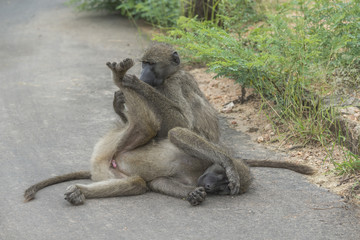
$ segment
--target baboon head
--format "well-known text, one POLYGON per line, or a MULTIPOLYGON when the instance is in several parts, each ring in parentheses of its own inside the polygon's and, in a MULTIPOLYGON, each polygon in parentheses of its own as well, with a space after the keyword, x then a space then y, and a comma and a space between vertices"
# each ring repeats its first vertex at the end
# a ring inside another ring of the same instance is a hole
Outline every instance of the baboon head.
POLYGON ((230 190, 228 184, 229 186, 229 181, 226 175, 225 169, 219 165, 218 164, 214 164, 208 168, 198 179, 198 186, 200 186, 204 187, 206 192, 209 193, 225 195, 229 195, 231 191, 230 190))
POLYGON ((171 45, 163 43, 154 43, 147 49, 141 59, 142 65, 142 69, 140 79, 141 80, 150 85, 155 87, 160 85, 170 76, 178 71, 180 67, 180 58, 178 54, 171 45))

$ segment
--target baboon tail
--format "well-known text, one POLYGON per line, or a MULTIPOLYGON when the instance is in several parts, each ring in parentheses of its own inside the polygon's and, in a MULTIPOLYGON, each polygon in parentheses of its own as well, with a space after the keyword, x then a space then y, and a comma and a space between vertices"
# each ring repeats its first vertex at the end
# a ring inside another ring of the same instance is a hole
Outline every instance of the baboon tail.
POLYGON ((308 175, 312 175, 317 172, 315 168, 305 165, 301 164, 297 164, 289 162, 282 161, 264 160, 251 160, 245 159, 247 160, 243 160, 251 167, 262 167, 279 168, 283 168, 291 170, 302 174, 308 175))
POLYGON ((26 190, 24 194, 24 198, 25 198, 24 202, 27 202, 33 199, 34 199, 36 193, 40 190, 48 186, 67 181, 83 179, 90 179, 91 175, 90 171, 78 171, 80 172, 75 172, 62 175, 53 177, 42 181, 33 185, 26 190))

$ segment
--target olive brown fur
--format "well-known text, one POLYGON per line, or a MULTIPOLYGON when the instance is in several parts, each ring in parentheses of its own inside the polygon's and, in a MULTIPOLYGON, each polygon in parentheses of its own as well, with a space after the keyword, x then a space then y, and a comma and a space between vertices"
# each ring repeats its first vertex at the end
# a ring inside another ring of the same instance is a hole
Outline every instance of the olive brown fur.
MULTIPOLYGON (((83 204, 86 199, 91 198, 112 197, 142 194, 149 190, 176 197, 185 198, 193 205, 198 205, 205 199, 206 193, 203 186, 197 186, 198 178, 210 167, 215 164, 222 168, 226 177, 229 194, 237 194, 246 192, 251 182, 251 176, 249 167, 244 160, 233 158, 219 141, 219 125, 216 112, 206 99, 192 76, 188 73, 180 69, 180 59, 178 53, 168 44, 153 44, 144 54, 141 60, 143 65, 142 73, 140 78, 125 73, 135 64, 132 59, 126 59, 119 63, 107 63, 113 74, 113 80, 120 90, 115 93, 113 104, 115 112, 120 116, 119 124, 111 130, 95 145, 91 159, 91 167, 90 172, 81 172, 77 179, 90 177, 95 183, 85 184, 75 184, 68 187, 65 193, 65 199, 75 205, 83 204)), ((74 175, 63 175, 43 181, 30 187, 25 193, 25 199, 30 200, 35 197, 36 192, 42 188, 56 183, 74 179, 74 175)), ((269 161, 259 163, 250 162, 249 165, 270 166, 269 161)), ((305 166, 308 172, 310 168, 305 166)))

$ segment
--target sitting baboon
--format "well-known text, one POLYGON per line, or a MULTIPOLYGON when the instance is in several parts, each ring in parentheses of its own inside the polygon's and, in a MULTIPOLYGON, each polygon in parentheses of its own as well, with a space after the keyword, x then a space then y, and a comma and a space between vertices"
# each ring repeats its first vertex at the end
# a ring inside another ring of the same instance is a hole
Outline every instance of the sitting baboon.
MULTIPOLYGON (((131 94, 134 90, 139 95, 145 97, 151 102, 155 102, 159 105, 153 105, 157 114, 167 118, 161 119, 160 128, 156 138, 162 138, 167 137, 167 132, 175 126, 180 127, 185 127, 191 130, 195 133, 204 137, 215 144, 219 141, 219 124, 216 111, 211 105, 200 90, 196 81, 189 73, 180 69, 180 58, 177 52, 173 49, 171 45, 160 43, 155 43, 150 46, 141 57, 142 67, 141 75, 139 79, 135 76, 125 74, 127 70, 133 66, 134 62, 130 59, 125 60, 117 67, 121 67, 125 71, 113 71, 113 78, 115 83, 122 91, 126 99, 126 95, 131 94)), ((111 69, 115 68, 116 63, 109 63, 107 64, 111 69)))
MULTIPOLYGON (((235 169, 230 156, 222 148, 216 147, 219 143, 219 125, 216 111, 213 108, 202 93, 193 77, 185 71, 180 70, 180 59, 178 53, 168 44, 156 43, 147 49, 141 59, 142 65, 142 70, 140 79, 133 75, 127 75, 126 71, 132 67, 135 63, 130 59, 126 59, 119 64, 113 63, 107 63, 108 67, 113 71, 113 78, 115 83, 121 90, 126 100, 126 104, 128 111, 133 111, 128 115, 137 120, 127 122, 127 129, 123 135, 117 142, 117 147, 111 158, 118 154, 123 153, 145 144, 152 139, 156 140, 166 138, 169 131, 175 127, 181 127, 191 130, 192 135, 199 137, 199 141, 203 142, 201 149, 193 147, 191 143, 187 141, 187 137, 182 135, 178 138, 185 138, 173 144, 192 155, 208 159, 212 161, 217 162, 225 168, 229 181, 229 186, 232 190, 232 194, 237 194, 239 190, 239 177, 235 169), (132 100, 134 91, 138 97, 142 97, 152 103, 145 107, 153 108, 149 117, 141 116, 145 111, 139 109, 143 107, 136 106, 138 99, 132 100)), ((115 108, 119 115, 123 120, 127 121, 121 113, 115 108)))

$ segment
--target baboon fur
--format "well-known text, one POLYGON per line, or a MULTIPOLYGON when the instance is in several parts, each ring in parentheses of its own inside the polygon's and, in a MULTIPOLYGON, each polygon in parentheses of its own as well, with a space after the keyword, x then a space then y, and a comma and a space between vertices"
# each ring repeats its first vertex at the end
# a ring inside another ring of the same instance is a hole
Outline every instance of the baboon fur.
MULTIPOLYGON (((230 194, 237 194, 246 192, 251 182, 251 176, 249 167, 242 159, 234 159, 224 147, 219 142, 219 126, 216 112, 208 102, 191 75, 184 71, 180 70, 180 59, 177 53, 169 44, 154 44, 146 51, 141 59, 143 66, 143 70, 139 80, 136 76, 125 74, 135 63, 130 59, 126 59, 119 63, 107 63, 113 74, 114 83, 121 89, 115 95, 113 103, 115 112, 119 115, 121 120, 116 128, 112 129, 95 145, 91 159, 91 167, 90 172, 79 172, 63 176, 54 177, 34 185, 25 191, 24 197, 26 201, 33 199, 37 191, 47 186, 69 180, 87 178, 91 177, 94 183, 87 184, 75 184, 68 187, 65 193, 65 199, 75 205, 83 204, 86 198, 112 197, 142 194, 149 190, 176 197, 185 198, 193 205, 198 205, 205 199, 206 193, 202 186, 197 187, 197 180, 208 168, 215 164, 223 168, 227 179, 230 194)), ((312 173, 313 169, 302 165, 274 163, 270 161, 255 161, 249 165, 287 168, 307 174, 312 173)))

